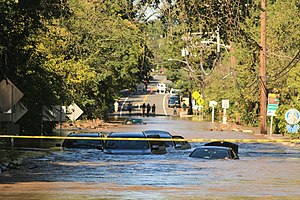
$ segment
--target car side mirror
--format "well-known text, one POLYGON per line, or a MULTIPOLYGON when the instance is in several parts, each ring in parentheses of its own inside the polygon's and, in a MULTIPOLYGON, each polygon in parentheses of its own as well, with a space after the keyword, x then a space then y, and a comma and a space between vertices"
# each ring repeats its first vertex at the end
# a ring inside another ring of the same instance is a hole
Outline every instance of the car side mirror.
POLYGON ((61 143, 57 143, 56 146, 57 147, 62 147, 62 144, 61 143))
POLYGON ((157 145, 153 145, 150 147, 154 150, 159 150, 159 147, 161 146, 157 145))
POLYGON ((175 149, 179 149, 182 148, 182 144, 178 143, 175 144, 175 149))
POLYGON ((103 151, 104 150, 103 146, 96 146, 96 149, 99 150, 103 151))

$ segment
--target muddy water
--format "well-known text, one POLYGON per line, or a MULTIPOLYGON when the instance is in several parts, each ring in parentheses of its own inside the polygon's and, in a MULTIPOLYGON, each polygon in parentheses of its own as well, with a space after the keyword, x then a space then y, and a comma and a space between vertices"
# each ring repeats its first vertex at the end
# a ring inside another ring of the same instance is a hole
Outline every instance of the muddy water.
MULTIPOLYGON (((300 158, 299 147, 284 146, 280 144, 240 144, 239 154, 240 160, 205 160, 189 158, 189 154, 195 147, 203 145, 202 143, 192 143, 192 149, 184 151, 175 151, 165 155, 148 155, 144 156, 108 155, 96 150, 54 150, 48 155, 35 158, 27 162, 22 166, 0 175, 0 199, 204 199, 247 199, 251 198, 266 199, 300 199, 300 193, 300 158)), ((252 138, 259 137, 252 134, 230 132, 212 132, 207 129, 209 124, 200 124, 192 121, 178 120, 173 124, 170 119, 159 118, 155 119, 149 118, 146 125, 138 126, 129 126, 118 128, 124 131, 146 129, 158 129, 156 124, 160 124, 160 129, 173 131, 186 137, 200 136, 198 137, 252 138)))

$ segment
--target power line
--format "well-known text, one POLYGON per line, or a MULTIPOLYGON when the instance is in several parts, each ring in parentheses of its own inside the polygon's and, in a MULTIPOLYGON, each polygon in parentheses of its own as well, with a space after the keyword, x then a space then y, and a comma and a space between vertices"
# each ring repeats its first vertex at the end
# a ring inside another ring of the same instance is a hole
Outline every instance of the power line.
POLYGON ((296 65, 300 60, 300 51, 298 51, 298 52, 294 57, 289 63, 286 67, 285 67, 279 72, 274 76, 271 78, 275 78, 274 79, 270 81, 275 81, 275 79, 277 79, 281 78, 291 71, 296 65), (283 71, 288 70, 285 72, 283 71))

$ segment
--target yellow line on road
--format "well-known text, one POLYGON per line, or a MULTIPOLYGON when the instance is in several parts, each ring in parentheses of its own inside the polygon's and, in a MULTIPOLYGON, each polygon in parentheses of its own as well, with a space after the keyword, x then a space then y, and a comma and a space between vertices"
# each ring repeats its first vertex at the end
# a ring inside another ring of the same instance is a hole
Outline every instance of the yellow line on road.
POLYGON ((62 139, 70 139, 91 140, 132 140, 139 141, 139 140, 143 141, 147 140, 148 141, 176 141, 181 142, 179 141, 198 142, 213 142, 217 141, 224 142, 248 143, 282 143, 286 142, 291 143, 300 143, 300 139, 205 139, 201 138, 191 139, 177 139, 157 138, 114 138, 102 137, 104 138, 98 137, 71 137, 51 136, 26 136, 6 135, 0 135, 0 138, 9 138, 30 139, 57 139, 55 140, 62 139))

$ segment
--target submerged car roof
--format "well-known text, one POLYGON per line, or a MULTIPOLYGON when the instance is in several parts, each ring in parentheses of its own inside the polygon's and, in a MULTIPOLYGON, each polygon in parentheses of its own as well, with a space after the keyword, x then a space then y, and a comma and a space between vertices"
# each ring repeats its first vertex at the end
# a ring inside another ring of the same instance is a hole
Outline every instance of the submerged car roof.
POLYGON ((73 133, 70 133, 66 136, 69 137, 101 137, 103 134, 100 132, 93 132, 81 133, 77 133, 71 132, 73 133))
POLYGON ((144 133, 144 134, 148 136, 151 135, 156 135, 165 136, 172 137, 172 136, 169 132, 161 130, 147 130, 142 132, 144 133))
POLYGON ((217 146, 224 147, 228 147, 232 148, 236 155, 238 155, 238 145, 230 142, 220 141, 217 141, 213 142, 207 143, 203 146, 217 146))
POLYGON ((146 137, 144 133, 140 132, 113 132, 109 134, 108 137, 118 137, 127 138, 125 137, 132 138, 136 138, 136 137, 140 138, 144 138, 146 137))

